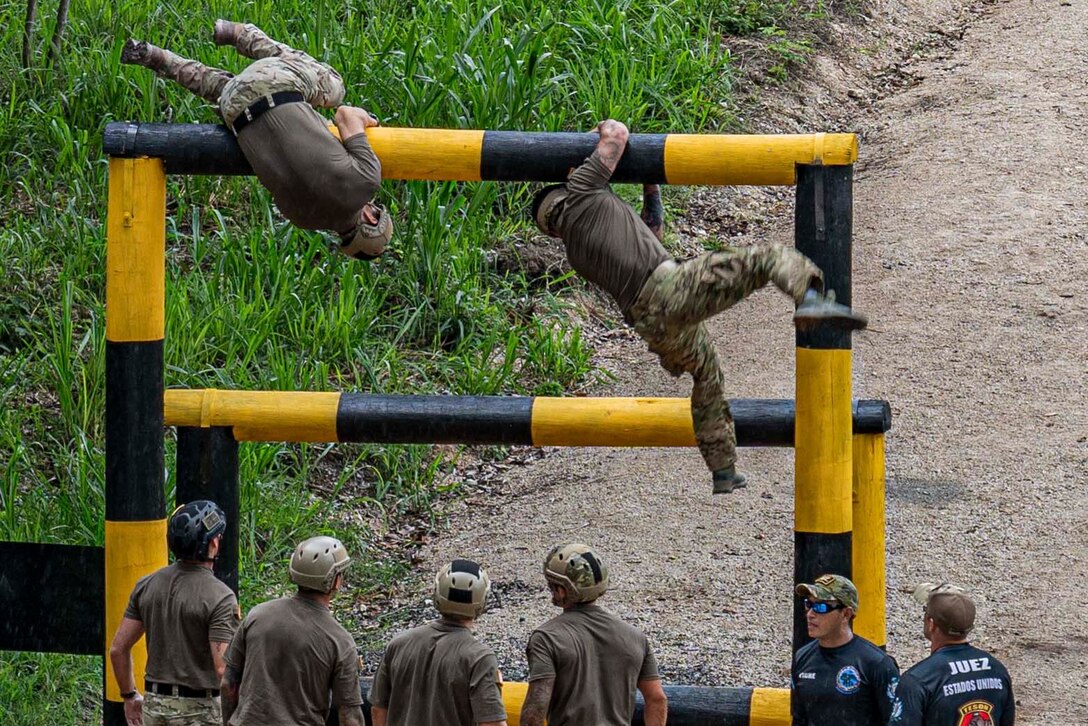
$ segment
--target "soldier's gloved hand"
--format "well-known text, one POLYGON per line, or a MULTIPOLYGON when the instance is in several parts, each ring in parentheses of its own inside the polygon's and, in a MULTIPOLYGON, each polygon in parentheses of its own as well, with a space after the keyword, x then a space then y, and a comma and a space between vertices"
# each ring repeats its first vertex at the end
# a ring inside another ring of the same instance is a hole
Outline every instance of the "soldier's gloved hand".
POLYGON ((143 722, 142 715, 144 699, 142 695, 137 692, 132 698, 124 700, 124 712, 126 721, 129 726, 141 726, 143 722))

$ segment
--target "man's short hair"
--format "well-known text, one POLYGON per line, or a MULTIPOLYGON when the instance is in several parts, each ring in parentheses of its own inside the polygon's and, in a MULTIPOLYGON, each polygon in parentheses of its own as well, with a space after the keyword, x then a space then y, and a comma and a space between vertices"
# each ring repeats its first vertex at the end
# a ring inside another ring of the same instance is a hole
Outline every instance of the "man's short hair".
POLYGON ((539 214, 540 208, 546 199, 552 192, 566 189, 566 184, 551 184, 538 191, 534 197, 531 209, 531 217, 538 226, 540 226, 539 214))

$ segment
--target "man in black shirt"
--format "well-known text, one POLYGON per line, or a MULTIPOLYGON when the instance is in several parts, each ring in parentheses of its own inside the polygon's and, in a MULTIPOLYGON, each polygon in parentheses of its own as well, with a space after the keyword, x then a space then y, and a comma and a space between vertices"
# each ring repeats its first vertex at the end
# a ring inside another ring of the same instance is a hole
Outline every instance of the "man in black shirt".
POLYGON ((924 632, 931 645, 931 655, 908 670, 898 687, 890 722, 894 726, 1013 726, 1015 719, 1015 704, 1010 676, 1005 666, 990 654, 968 643, 967 636, 973 628, 975 617, 975 604, 962 589, 951 585, 923 583, 914 591, 914 597, 924 608, 924 632))
POLYGON ((853 633, 852 623, 858 608, 858 595, 855 584, 841 575, 826 574, 817 578, 813 584, 799 584, 794 592, 804 599, 807 616, 808 635, 815 639, 796 651, 792 671, 791 711, 794 726, 884 726, 890 716, 899 674, 895 661, 875 645, 853 633))

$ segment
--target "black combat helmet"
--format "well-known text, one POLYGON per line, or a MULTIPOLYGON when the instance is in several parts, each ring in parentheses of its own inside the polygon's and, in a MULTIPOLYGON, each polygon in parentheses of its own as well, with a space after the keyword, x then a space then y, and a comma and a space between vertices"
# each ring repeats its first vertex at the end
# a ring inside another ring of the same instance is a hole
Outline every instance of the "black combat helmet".
POLYGON ((227 524, 225 513, 216 503, 209 500, 197 500, 176 508, 168 523, 167 542, 170 549, 178 559, 207 561, 208 544, 214 537, 225 531, 227 524))

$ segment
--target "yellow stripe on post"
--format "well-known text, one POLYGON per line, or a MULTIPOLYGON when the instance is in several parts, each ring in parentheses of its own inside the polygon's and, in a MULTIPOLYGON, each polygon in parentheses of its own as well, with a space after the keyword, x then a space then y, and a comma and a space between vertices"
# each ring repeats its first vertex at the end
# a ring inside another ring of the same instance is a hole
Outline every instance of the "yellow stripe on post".
POLYGON ((858 434, 853 437, 853 547, 852 557, 853 579, 859 592, 859 608, 853 628, 855 632, 879 646, 886 646, 885 510, 885 438, 883 434, 858 434))
POLYGON ((795 164, 849 165, 857 159, 857 140, 855 134, 757 135, 700 135, 668 134, 665 140, 664 154, 665 174, 668 184, 711 185, 793 185, 796 181, 795 164))
POLYGON ((818 349, 796 348, 795 490, 795 532, 834 534, 850 532, 852 527, 851 476, 852 444, 851 356, 850 349, 818 349))
POLYGON ((502 698, 506 712, 508 726, 520 726, 520 715, 528 690, 528 682, 505 682, 502 688, 502 698))
POLYGON ((225 391, 213 389, 169 389, 164 392, 164 424, 168 426, 211 427, 233 427, 233 433, 237 441, 337 442, 337 411, 341 394, 334 392, 225 391))
MULTIPOLYGON (((138 579, 166 565, 167 561, 166 535, 167 521, 163 520, 121 522, 105 521, 105 597, 106 623, 104 651, 106 655, 106 696, 108 700, 121 701, 120 692, 108 655, 109 647, 121 621, 132 591, 138 579)), ((132 650, 135 683, 142 688, 147 655, 145 639, 141 639, 132 650)))
POLYGON ((453 179, 472 181, 481 180, 481 161, 484 130, 429 129, 372 127, 367 130, 368 141, 381 161, 383 179, 439 180, 453 179))
POLYGON ((110 157, 109 176, 107 231, 106 338, 113 342, 154 341, 164 338, 165 300, 165 234, 166 194, 164 165, 162 159, 110 157))
POLYGON ((689 398, 549 398, 539 397, 534 399, 531 418, 532 441, 534 446, 569 445, 574 442, 581 446, 633 447, 637 446, 682 447, 695 446, 695 440, 689 398))
POLYGON ((792 718, 790 708, 790 690, 775 688, 753 688, 749 716, 749 726, 790 726, 792 718))

